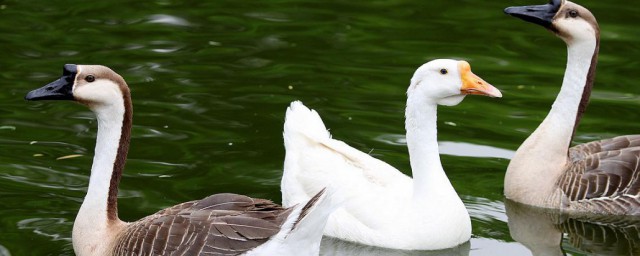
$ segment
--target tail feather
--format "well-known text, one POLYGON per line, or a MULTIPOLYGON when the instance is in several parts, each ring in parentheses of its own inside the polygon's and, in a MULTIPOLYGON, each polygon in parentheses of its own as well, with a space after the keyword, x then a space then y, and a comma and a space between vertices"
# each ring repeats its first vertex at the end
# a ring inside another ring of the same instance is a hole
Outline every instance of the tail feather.
POLYGON ((283 135, 285 148, 286 152, 281 183, 283 206, 288 207, 306 203, 312 196, 315 191, 308 191, 300 185, 297 179, 300 169, 299 162, 310 149, 315 147, 318 142, 322 142, 330 139, 330 135, 317 112, 308 108, 299 101, 293 101, 287 109, 285 118, 283 135))
MULTIPOLYGON (((319 192, 307 202, 301 210, 300 214, 297 219, 294 223, 292 228, 291 229, 292 231, 296 229, 301 220, 303 220, 309 213, 318 202, 325 193, 326 192, 326 188, 324 188, 319 192)), ((325 201, 327 200, 326 198, 325 201)))
POLYGON ((322 140, 330 138, 330 134, 327 130, 318 113, 314 110, 308 108, 299 101, 293 101, 287 109, 286 114, 284 128, 285 146, 287 146, 288 137, 301 135, 312 140, 322 140))
POLYGON ((323 189, 308 201, 305 205, 297 205, 292 207, 293 210, 281 227, 280 232, 270 239, 268 242, 246 254, 251 256, 258 255, 283 255, 307 256, 318 255, 324 230, 329 217, 341 204, 341 200, 335 200, 329 190, 323 189))
POLYGON ((319 245, 327 222, 330 215, 343 204, 343 200, 337 197, 333 190, 324 188, 314 196, 303 206, 302 206, 299 214, 292 226, 290 231, 286 239, 295 242, 303 240, 319 245))

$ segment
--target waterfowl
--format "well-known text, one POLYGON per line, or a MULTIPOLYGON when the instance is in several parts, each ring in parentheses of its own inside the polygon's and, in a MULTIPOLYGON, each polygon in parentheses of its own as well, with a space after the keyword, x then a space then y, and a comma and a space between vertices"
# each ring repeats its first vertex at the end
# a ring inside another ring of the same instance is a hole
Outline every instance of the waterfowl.
POLYGON ((413 179, 388 164, 331 137, 318 113, 308 108, 298 101, 293 102, 287 109, 283 135, 286 152, 284 164, 284 172, 281 183, 283 205, 294 205, 307 200, 313 195, 313 191, 331 184, 335 189, 335 193, 349 199, 331 215, 325 229, 325 235, 367 245, 406 250, 433 250, 452 247, 468 241, 471 233, 470 217, 463 203, 448 179, 441 164, 438 150, 436 120, 438 105, 454 106, 460 103, 466 95, 472 94, 501 97, 500 91, 471 72, 469 64, 465 61, 439 59, 431 61, 418 68, 412 78, 407 92, 406 121, 405 126, 413 179))
POLYGON ((504 187, 505 196, 514 201, 539 207, 559 209, 568 213, 581 214, 640 215, 640 184, 638 167, 640 163, 640 135, 628 135, 587 143, 569 148, 576 129, 587 106, 594 81, 599 47, 599 28, 595 17, 589 10, 573 2, 561 0, 554 0, 547 4, 530 6, 510 7, 504 10, 508 14, 545 27, 563 40, 568 46, 568 59, 561 89, 549 113, 536 130, 519 147, 509 165, 505 176, 504 187))
POLYGON ((79 255, 254 255, 318 255, 323 229, 330 212, 335 208, 328 193, 321 188, 314 196, 300 205, 284 208, 268 200, 228 193, 212 195, 203 199, 183 203, 160 211, 134 222, 128 223, 118 219, 117 202, 118 185, 124 168, 129 146, 132 122, 132 102, 129 88, 122 77, 105 66, 66 64, 63 69, 62 78, 28 93, 25 98, 29 100, 74 100, 87 106, 97 115, 98 129, 96 146, 87 194, 81 206, 73 226, 72 240, 75 253, 79 255))

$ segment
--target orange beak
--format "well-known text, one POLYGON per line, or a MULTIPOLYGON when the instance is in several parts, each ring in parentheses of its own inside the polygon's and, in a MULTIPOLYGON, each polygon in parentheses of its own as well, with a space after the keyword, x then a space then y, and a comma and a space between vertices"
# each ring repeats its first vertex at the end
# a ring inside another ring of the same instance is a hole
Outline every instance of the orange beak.
POLYGON ((478 76, 472 73, 469 63, 465 61, 459 61, 458 66, 461 76, 462 83, 461 94, 468 95, 468 94, 479 95, 483 95, 491 97, 495 97, 499 98, 503 96, 500 91, 496 88, 482 79, 478 76))

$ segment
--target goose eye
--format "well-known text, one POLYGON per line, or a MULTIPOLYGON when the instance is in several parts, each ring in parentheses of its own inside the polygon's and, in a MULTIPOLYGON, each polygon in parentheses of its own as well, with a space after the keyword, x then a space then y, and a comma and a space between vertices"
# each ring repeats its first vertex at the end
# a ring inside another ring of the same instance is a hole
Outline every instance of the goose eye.
POLYGON ((448 73, 448 70, 446 69, 441 69, 440 72, 443 76, 444 75, 448 73))
POLYGON ((573 18, 576 18, 578 16, 578 12, 575 10, 570 10, 568 13, 569 16, 573 18))
POLYGON ((88 75, 85 77, 85 81, 90 82, 91 82, 95 81, 95 77, 92 75, 88 75))

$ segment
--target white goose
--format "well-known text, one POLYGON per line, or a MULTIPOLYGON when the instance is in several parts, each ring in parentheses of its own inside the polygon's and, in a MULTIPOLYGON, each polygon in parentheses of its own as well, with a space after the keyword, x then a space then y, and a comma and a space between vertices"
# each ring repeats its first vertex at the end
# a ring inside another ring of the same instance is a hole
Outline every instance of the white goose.
POLYGON ((44 87, 29 92, 25 98, 29 100, 74 100, 87 106, 96 114, 98 122, 98 132, 94 159, 87 193, 74 223, 72 238, 75 253, 80 256, 135 255, 318 255, 323 229, 329 215, 336 207, 323 189, 301 205, 286 209, 270 201, 234 194, 216 194, 203 199, 184 203, 165 209, 135 222, 127 223, 120 220, 117 214, 117 198, 118 186, 127 156, 132 122, 132 108, 130 92, 123 78, 107 67, 94 65, 75 65, 69 64, 64 66, 62 77, 44 87))
POLYGON ((442 59, 432 61, 418 68, 413 77, 407 92, 406 123, 406 137, 413 174, 413 179, 387 164, 349 146, 341 141, 332 139, 318 114, 296 100, 287 110, 284 128, 284 138, 286 153, 282 183, 283 205, 294 205, 308 200, 316 190, 331 184, 341 196, 349 200, 331 216, 325 230, 325 235, 363 244, 396 249, 417 250, 432 250, 453 247, 467 241, 471 234, 470 218, 464 205, 452 186, 443 169, 439 158, 436 123, 437 105, 457 106, 467 94, 475 94, 501 97, 501 92, 472 73, 468 62, 442 59))
POLYGON ((606 140, 590 142, 570 148, 574 134, 588 103, 594 80, 599 47, 599 28, 596 19, 589 10, 572 2, 563 0, 554 0, 544 5, 513 7, 505 9, 505 13, 545 27, 566 42, 568 49, 568 59, 561 89, 549 113, 540 125, 524 142, 518 149, 506 172, 504 192, 507 198, 522 203, 540 207, 560 209, 565 212, 577 214, 640 215, 640 135, 621 136, 606 140))

